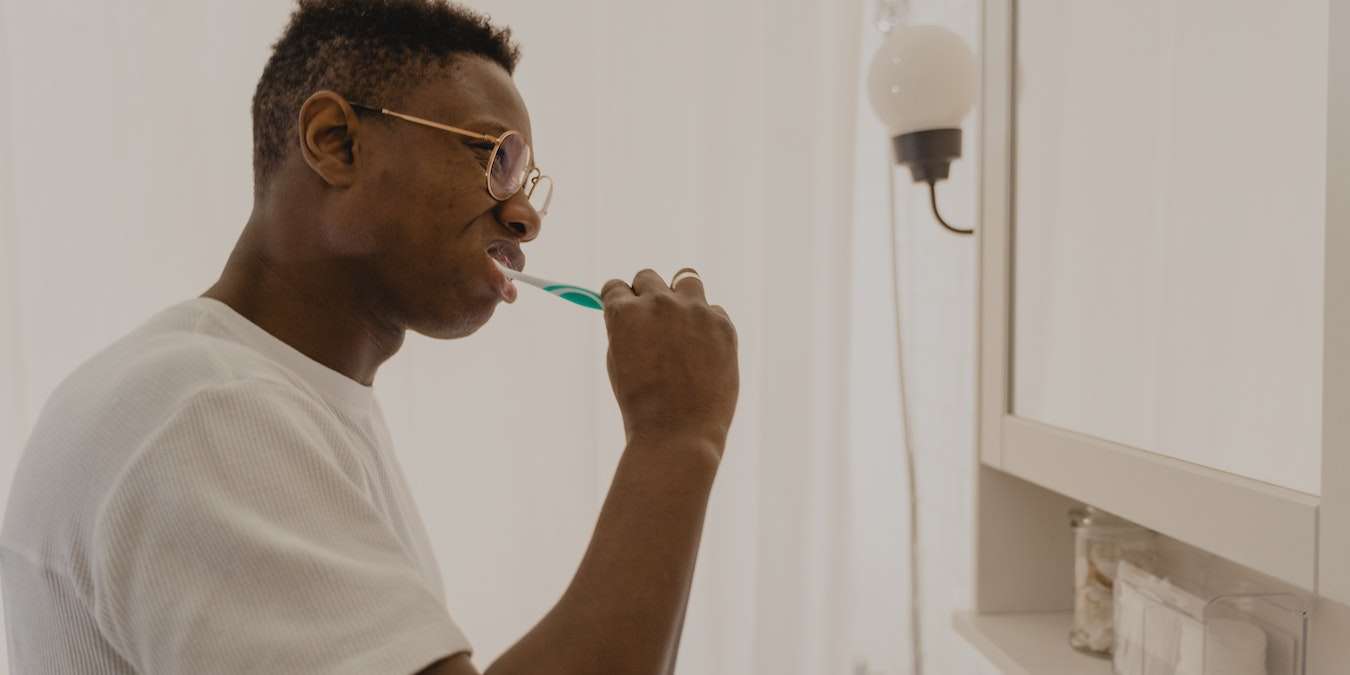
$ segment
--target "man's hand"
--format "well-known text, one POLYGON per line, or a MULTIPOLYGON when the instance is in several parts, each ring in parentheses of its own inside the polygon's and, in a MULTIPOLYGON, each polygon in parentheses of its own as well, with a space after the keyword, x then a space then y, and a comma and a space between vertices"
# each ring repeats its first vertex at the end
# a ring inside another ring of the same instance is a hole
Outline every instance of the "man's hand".
POLYGON ((720 458, 734 413, 739 389, 736 330, 724 308, 708 305, 700 278, 687 269, 676 274, 677 284, 673 289, 655 272, 649 269, 638 272, 631 286, 618 278, 607 282, 601 291, 609 340, 608 369, 629 442, 635 439, 691 438, 712 443, 720 458))
MULTIPOLYGON (((643 270, 631 285, 615 279, 604 286, 602 296, 610 341, 608 363, 611 382, 623 416, 628 439, 586 553, 568 589, 543 619, 485 670, 485 675, 582 675, 594 673, 621 673, 625 675, 670 675, 677 654, 707 505, 737 401, 739 384, 735 330, 723 309, 708 305, 698 275, 678 272, 673 290, 653 271, 643 270)), ((477 675, 467 655, 440 661, 421 675, 477 675)))

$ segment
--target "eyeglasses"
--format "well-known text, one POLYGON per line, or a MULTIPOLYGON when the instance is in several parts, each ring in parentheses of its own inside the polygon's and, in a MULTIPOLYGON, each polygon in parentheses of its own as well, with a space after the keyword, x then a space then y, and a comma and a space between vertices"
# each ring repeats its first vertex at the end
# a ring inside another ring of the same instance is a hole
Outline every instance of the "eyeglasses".
POLYGON ((510 130, 499 136, 483 134, 365 104, 350 102, 353 107, 387 115, 417 124, 493 143, 485 173, 488 191, 493 198, 505 202, 523 189, 528 200, 541 217, 547 215, 553 192, 553 180, 532 163, 532 150, 518 131, 510 130))

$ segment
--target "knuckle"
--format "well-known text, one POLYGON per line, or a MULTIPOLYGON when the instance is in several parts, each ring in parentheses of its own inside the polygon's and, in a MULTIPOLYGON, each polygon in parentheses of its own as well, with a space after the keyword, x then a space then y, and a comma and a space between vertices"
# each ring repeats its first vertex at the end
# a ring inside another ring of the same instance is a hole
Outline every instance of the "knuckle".
POLYGON ((620 279, 615 278, 607 281, 602 287, 600 291, 600 295, 602 300, 602 305, 607 306, 612 303, 616 302, 626 294, 631 295, 627 290, 629 287, 628 283, 620 279))
POLYGON ((728 321, 724 321, 719 324, 720 327, 724 336, 728 336, 734 340, 737 336, 737 331, 734 325, 728 321))
POLYGON ((667 292, 662 293, 656 293, 651 296, 654 303, 659 306, 667 309, 680 305, 680 299, 676 294, 667 292))
POLYGON ((621 315, 629 303, 621 299, 612 299, 603 302, 603 313, 607 322, 612 319, 621 315))
POLYGON ((718 313, 719 320, 718 324, 724 334, 730 337, 734 343, 737 339, 738 333, 733 321, 732 322, 724 311, 718 313))

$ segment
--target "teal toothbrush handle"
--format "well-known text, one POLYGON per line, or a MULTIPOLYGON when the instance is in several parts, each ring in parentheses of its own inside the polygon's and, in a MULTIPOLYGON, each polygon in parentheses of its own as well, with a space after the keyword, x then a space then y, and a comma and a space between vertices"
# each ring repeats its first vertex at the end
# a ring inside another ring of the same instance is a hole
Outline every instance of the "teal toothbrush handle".
POLYGON ((556 282, 536 277, 510 269, 498 262, 498 267, 506 277, 512 280, 521 282, 534 286, 579 306, 603 311, 603 303, 600 295, 590 290, 573 285, 556 282))
POLYGON ((603 311, 603 304, 599 295, 592 291, 578 287, 565 284, 549 284, 542 289, 572 303, 580 306, 603 311))

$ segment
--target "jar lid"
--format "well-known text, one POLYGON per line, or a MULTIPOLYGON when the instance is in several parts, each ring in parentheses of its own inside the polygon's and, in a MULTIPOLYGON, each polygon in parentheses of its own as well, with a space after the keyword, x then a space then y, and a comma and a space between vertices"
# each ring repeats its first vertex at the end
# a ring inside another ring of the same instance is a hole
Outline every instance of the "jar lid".
POLYGON ((1069 511, 1070 522, 1072 527, 1094 526, 1134 526, 1134 524, 1124 519, 1089 505, 1074 508, 1069 511))

